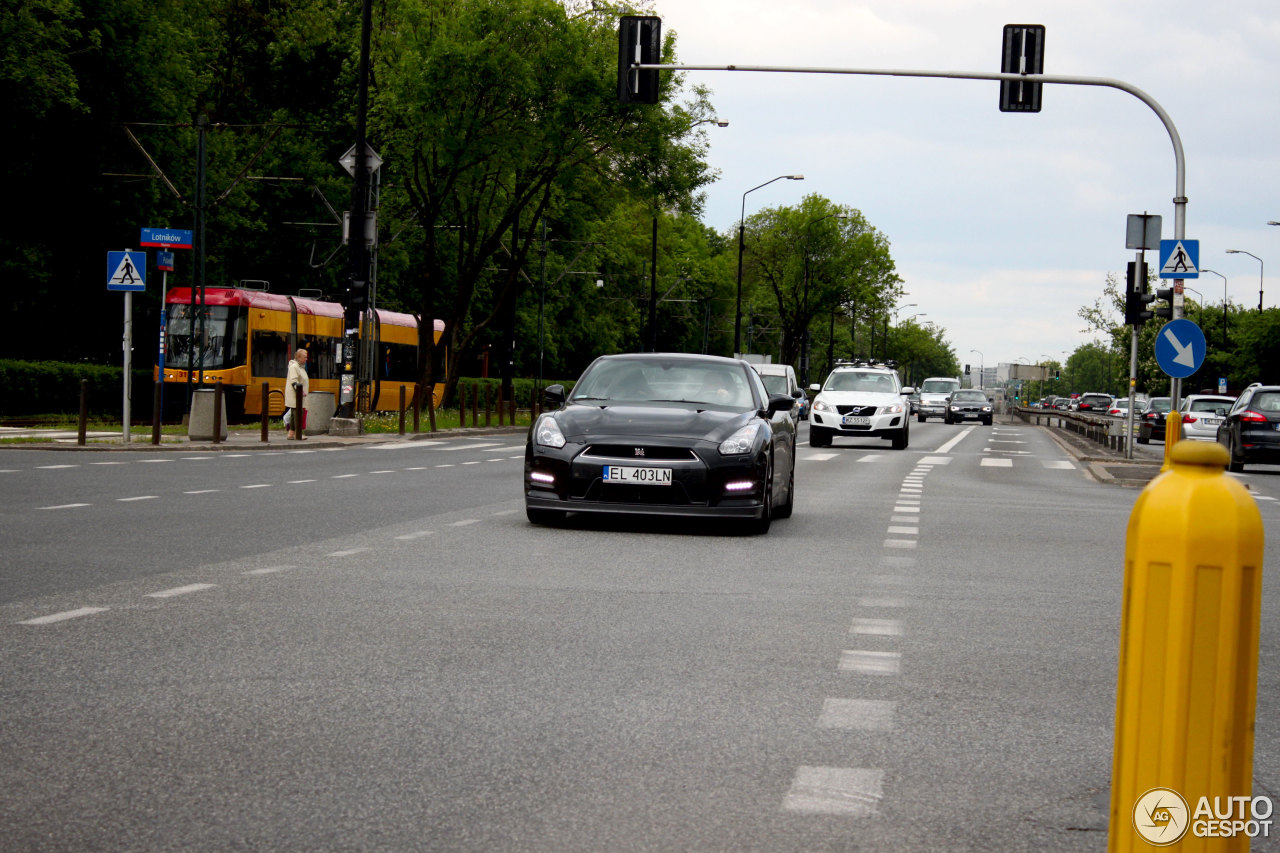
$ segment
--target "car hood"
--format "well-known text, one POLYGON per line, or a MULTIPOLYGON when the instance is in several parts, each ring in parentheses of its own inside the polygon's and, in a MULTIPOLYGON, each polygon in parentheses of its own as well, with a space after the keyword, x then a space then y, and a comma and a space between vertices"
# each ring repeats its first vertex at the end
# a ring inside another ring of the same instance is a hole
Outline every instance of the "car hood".
POLYGON ((552 414, 568 441, 599 440, 610 436, 706 440, 720 442, 757 417, 757 413, 658 405, 609 405, 572 404, 552 414))
POLYGON ((906 395, 891 393, 866 392, 852 391, 823 391, 820 395, 824 402, 830 405, 850 405, 883 407, 897 403, 908 404, 906 395))

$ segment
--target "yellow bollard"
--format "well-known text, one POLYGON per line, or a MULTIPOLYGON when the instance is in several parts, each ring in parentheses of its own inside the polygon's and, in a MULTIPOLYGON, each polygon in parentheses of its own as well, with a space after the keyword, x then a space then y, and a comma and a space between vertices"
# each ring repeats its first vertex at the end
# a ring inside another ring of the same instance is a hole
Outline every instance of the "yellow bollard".
POLYGON ((1164 459, 1161 472, 1171 469, 1171 457, 1173 447, 1183 438, 1181 426, 1182 419, 1180 412, 1172 411, 1166 417, 1164 459))
POLYGON ((1146 850, 1180 841, 1177 850, 1248 850, 1253 755, 1264 531, 1257 505, 1242 484, 1224 474, 1228 453, 1217 443, 1182 441, 1171 452, 1172 468, 1149 483, 1135 502, 1127 532, 1108 851, 1146 850), (1204 814, 1206 803, 1218 806, 1218 813, 1204 814), (1234 831, 1234 837, 1222 838, 1223 829, 1234 831))

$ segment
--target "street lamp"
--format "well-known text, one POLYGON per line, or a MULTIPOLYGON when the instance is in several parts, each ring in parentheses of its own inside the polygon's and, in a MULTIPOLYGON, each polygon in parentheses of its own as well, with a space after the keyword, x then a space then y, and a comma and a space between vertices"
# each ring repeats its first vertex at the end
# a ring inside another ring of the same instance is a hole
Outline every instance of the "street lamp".
POLYGON ((1222 308, 1223 318, 1223 329, 1222 346, 1225 351, 1227 344, 1227 292, 1228 280, 1226 276, 1216 271, 1202 267, 1201 272, 1214 274, 1223 279, 1224 287, 1224 295, 1222 308))
MULTIPOLYGON (((975 349, 969 351, 979 354, 980 358, 979 385, 976 387, 982 388, 985 381, 984 370, 983 366, 984 362, 984 357, 982 352, 975 349)), ((972 388, 972 381, 971 386, 972 388)))
POLYGON ((1258 309, 1260 313, 1263 311, 1263 273, 1264 267, 1263 260, 1257 256, 1249 252, 1243 250, 1227 249, 1226 252, 1231 254, 1240 253, 1248 255, 1259 261, 1260 267, 1260 279, 1259 302, 1258 309))
POLYGON ((785 179, 792 180, 803 180, 804 176, 800 174, 793 175, 781 175, 743 193, 742 206, 739 229, 739 244, 737 278, 737 293, 735 321, 734 356, 738 355, 741 351, 742 292, 742 278, 744 243, 745 215, 745 201, 748 194, 779 180, 785 179))

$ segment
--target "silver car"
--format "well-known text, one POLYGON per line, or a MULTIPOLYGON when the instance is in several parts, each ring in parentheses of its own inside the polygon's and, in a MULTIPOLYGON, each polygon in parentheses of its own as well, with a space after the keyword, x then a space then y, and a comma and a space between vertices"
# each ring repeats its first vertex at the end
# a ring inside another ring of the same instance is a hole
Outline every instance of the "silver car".
POLYGON ((1184 438, 1206 441, 1216 441, 1218 428, 1223 423, 1223 417, 1216 414, 1217 409, 1229 410, 1237 398, 1217 395, 1189 395, 1183 399, 1179 409, 1182 419, 1182 432, 1184 438))

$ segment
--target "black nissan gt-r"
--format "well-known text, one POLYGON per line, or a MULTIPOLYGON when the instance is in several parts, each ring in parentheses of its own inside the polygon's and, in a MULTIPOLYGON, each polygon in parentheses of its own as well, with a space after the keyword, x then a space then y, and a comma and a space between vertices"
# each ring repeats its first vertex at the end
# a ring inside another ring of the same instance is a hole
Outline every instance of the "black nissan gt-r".
POLYGON ((790 413, 796 399, 786 395, 770 395, 755 370, 745 361, 705 355, 645 353, 603 356, 591 363, 568 396, 559 384, 546 388, 547 411, 532 424, 526 444, 524 486, 527 516, 533 523, 557 523, 570 512, 669 515, 742 520, 751 532, 766 533, 773 518, 790 517, 794 503, 795 423, 790 413))

